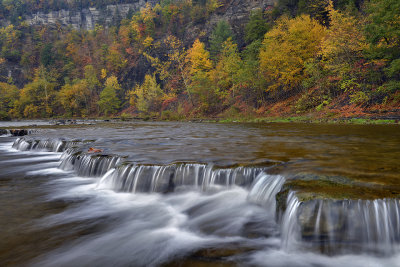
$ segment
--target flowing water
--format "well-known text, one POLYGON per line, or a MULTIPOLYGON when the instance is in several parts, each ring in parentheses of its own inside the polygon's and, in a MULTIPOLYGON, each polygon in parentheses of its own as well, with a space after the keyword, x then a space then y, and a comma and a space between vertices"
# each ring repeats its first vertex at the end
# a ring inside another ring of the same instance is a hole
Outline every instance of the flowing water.
POLYGON ((10 130, 0 131, 0 266, 339 266, 400 266, 400 126, 374 126, 283 124, 235 124, 127 122, 64 126, 39 126, 25 136, 14 136, 10 130), (90 147, 103 150, 95 153, 88 153, 90 147))

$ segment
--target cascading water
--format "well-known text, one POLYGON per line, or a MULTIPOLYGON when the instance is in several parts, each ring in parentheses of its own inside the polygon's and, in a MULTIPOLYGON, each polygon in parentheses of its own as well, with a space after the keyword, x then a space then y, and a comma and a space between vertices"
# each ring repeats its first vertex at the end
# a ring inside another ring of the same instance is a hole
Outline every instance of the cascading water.
POLYGON ((281 245, 284 250, 289 251, 293 250, 298 249, 299 235, 300 232, 299 229, 300 226, 298 220, 298 210, 302 203, 298 199, 294 192, 290 192, 287 199, 286 208, 280 223, 281 227, 281 245))
POLYGON ((66 141, 68 140, 56 139, 39 140, 23 137, 14 141, 12 147, 18 150, 24 151, 33 150, 43 151, 56 152, 62 152, 70 148, 78 146, 84 143, 87 143, 91 141, 72 140, 66 141))
POLYGON ((258 204, 267 207, 275 213, 276 209, 276 200, 275 198, 277 194, 281 189, 285 181, 284 177, 280 175, 269 175, 263 172, 261 172, 256 178, 254 183, 249 192, 248 199, 250 202, 258 204))
POLYGON ((87 154, 80 152, 74 152, 74 148, 65 152, 64 152, 61 158, 61 163, 59 168, 63 170, 70 171, 72 170, 76 172, 77 175, 85 177, 99 177, 103 175, 108 171, 116 166, 120 163, 122 158, 118 156, 107 155, 95 154, 87 154))
POLYGON ((319 251, 329 254, 343 254, 351 252, 363 252, 383 254, 393 254, 397 249, 400 239, 400 201, 396 199, 354 200, 329 200, 325 199, 300 202, 296 197, 294 192, 290 192, 287 203, 287 207, 282 219, 282 245, 285 250, 297 250, 301 247, 319 251))
POLYGON ((130 164, 120 166, 108 172, 100 181, 100 186, 105 186, 113 189, 117 191, 130 192, 164 192, 173 191, 176 187, 183 186, 187 186, 200 188, 204 190, 217 186, 230 186, 234 185, 243 186, 247 186, 251 184, 255 178, 265 169, 261 168, 251 168, 243 167, 220 169, 215 168, 211 165, 199 164, 187 164, 181 163, 162 166, 153 166, 130 164))
POLYGON ((29 135, 33 133, 38 132, 38 130, 26 129, 0 129, 0 136, 22 136, 29 135))
POLYGON ((0 129, 0 136, 6 137, 11 136, 12 136, 11 131, 7 129, 0 129))
MULTIPOLYGON (((306 252, 333 255, 345 255, 351 253, 366 253, 390 256, 398 252, 397 247, 400 242, 400 201, 396 199, 354 200, 334 200, 322 199, 300 200, 295 191, 290 191, 277 198, 286 180, 282 175, 268 175, 268 167, 247 167, 219 168, 212 164, 181 163, 153 165, 134 163, 130 159, 117 155, 97 153, 88 153, 86 143, 89 141, 54 139, 34 139, 25 137, 16 139, 12 148, 24 151, 39 151, 62 152, 59 170, 73 171, 74 175, 81 177, 95 177, 100 179, 87 179, 95 185, 90 189, 97 192, 110 191, 124 198, 128 195, 135 199, 132 217, 125 218, 103 238, 94 238, 72 250, 66 249, 67 253, 58 260, 56 256, 47 262, 49 266, 63 263, 67 265, 77 262, 78 257, 68 255, 93 255, 107 245, 121 242, 134 251, 144 261, 138 266, 155 263, 144 259, 155 248, 162 251, 156 244, 168 240, 166 247, 173 246, 171 242, 170 231, 186 237, 179 240, 178 249, 187 253, 209 247, 222 247, 227 243, 235 249, 246 251, 276 249, 287 255, 306 252), (181 246, 188 235, 192 237, 193 247, 181 246), (151 194, 121 194, 117 192, 147 193, 151 194), (146 243, 146 248, 137 247, 137 243, 146 243), (130 238, 123 238, 127 232, 130 238), (134 237, 128 233, 138 233, 134 237), (145 234, 146 238, 137 238, 145 234)), ((98 206, 86 207, 81 206, 76 210, 68 211, 52 218, 52 224, 89 220, 95 221, 109 215, 98 206)), ((135 256, 121 259, 122 265, 135 261, 135 256)), ((113 200, 110 213, 114 216, 114 206, 118 204, 113 200)), ((92 257, 87 263, 99 261, 96 255, 92 257)), ((156 263, 165 263, 167 256, 156 263)), ((116 251, 110 253, 115 256, 116 251)))

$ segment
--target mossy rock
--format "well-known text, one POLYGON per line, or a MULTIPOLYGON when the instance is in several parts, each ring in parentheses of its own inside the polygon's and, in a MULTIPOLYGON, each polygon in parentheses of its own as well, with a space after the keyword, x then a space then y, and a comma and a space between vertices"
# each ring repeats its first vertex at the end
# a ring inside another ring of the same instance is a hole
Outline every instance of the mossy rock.
POLYGON ((300 201, 306 201, 316 199, 333 199, 337 200, 352 199, 368 199, 399 198, 400 196, 400 186, 388 186, 380 184, 362 182, 342 176, 319 175, 307 173, 302 173, 294 176, 286 181, 281 191, 289 190, 292 191, 296 191, 296 194, 300 201))

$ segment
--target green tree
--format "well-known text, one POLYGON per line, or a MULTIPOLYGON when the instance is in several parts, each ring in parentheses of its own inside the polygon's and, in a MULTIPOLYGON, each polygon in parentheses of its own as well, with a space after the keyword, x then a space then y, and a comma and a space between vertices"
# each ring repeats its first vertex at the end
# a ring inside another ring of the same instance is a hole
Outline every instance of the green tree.
POLYGON ((221 99, 225 100, 229 100, 235 96, 235 93, 239 79, 238 75, 240 71, 242 62, 238 51, 237 44, 233 43, 231 38, 228 38, 223 44, 220 59, 217 64, 211 75, 215 86, 216 86, 216 93, 221 99))
POLYGON ((262 9, 257 9, 251 13, 249 20, 245 27, 245 38, 246 42, 251 43, 255 41, 263 38, 266 32, 270 29, 270 25, 269 24, 264 17, 264 14, 262 9))
POLYGON ((46 67, 50 66, 54 64, 54 58, 52 54, 52 44, 46 44, 43 48, 41 54, 41 59, 40 57, 41 63, 42 65, 46 67))
POLYGON ((310 15, 313 19, 317 20, 321 25, 328 26, 329 24, 329 12, 327 8, 330 1, 326 0, 300 0, 298 6, 298 13, 302 14, 302 13, 310 15))
POLYGON ((376 0, 367 2, 368 22, 365 29, 367 39, 373 47, 376 58, 384 58, 392 60, 400 57, 400 25, 399 21, 400 7, 400 1, 394 0, 376 0))
POLYGON ((224 20, 220 20, 216 25, 210 36, 210 41, 209 39, 211 58, 213 58, 214 59, 220 52, 222 48, 222 45, 230 36, 232 39, 233 35, 232 31, 228 22, 224 20))
POLYGON ((116 113, 117 111, 120 107, 120 100, 117 96, 117 91, 121 91, 121 87, 119 84, 116 76, 111 76, 105 81, 105 86, 103 90, 100 95, 100 99, 98 103, 101 112, 107 116, 116 113))

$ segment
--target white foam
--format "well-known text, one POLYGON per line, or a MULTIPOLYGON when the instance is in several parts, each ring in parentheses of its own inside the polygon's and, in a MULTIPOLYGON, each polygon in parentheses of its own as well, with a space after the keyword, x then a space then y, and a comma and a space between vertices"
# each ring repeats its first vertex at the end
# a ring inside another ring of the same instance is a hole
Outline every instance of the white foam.
POLYGON ((319 254, 305 252, 303 251, 292 252, 288 253, 281 250, 270 249, 263 251, 257 252, 252 255, 249 260, 249 265, 254 266, 265 266, 268 262, 267 266, 276 267, 296 266, 301 267, 317 266, 334 267, 341 266, 364 267, 382 267, 387 266, 396 267, 400 267, 400 254, 397 254, 391 257, 383 258, 364 254, 356 255, 347 255, 331 257, 319 254))
POLYGON ((39 162, 47 160, 57 160, 57 162, 60 158, 60 155, 47 155, 45 156, 37 157, 21 158, 9 160, 2 161, 2 163, 11 163, 28 162, 39 162))

